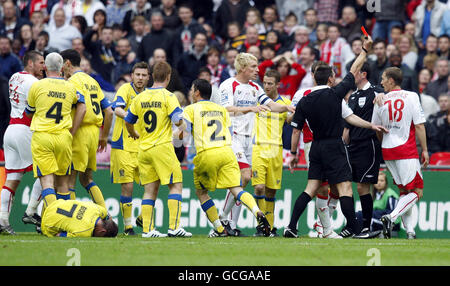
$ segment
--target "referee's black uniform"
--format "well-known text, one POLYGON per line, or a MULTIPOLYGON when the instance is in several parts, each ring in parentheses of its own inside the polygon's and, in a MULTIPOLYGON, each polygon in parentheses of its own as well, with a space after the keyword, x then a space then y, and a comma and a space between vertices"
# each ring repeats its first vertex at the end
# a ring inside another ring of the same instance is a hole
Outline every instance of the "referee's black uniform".
MULTIPOLYGON (((301 130, 306 120, 313 134, 313 141, 309 155, 310 161, 308 173, 308 180, 328 180, 329 184, 336 184, 352 180, 352 174, 347 150, 342 138, 344 126, 342 116, 342 100, 350 90, 354 89, 355 83, 355 79, 352 73, 348 73, 340 83, 334 87, 330 87, 325 85, 316 87, 314 91, 301 99, 297 105, 293 120, 290 124, 295 128, 301 130)), ((297 233, 296 228, 298 220, 308 203, 312 198, 304 191, 296 200, 290 222, 287 230, 285 230, 285 237, 292 237, 289 233, 297 233)), ((353 200, 352 196, 340 196, 339 200, 342 212, 347 220, 347 228, 355 234, 357 225, 353 200)))

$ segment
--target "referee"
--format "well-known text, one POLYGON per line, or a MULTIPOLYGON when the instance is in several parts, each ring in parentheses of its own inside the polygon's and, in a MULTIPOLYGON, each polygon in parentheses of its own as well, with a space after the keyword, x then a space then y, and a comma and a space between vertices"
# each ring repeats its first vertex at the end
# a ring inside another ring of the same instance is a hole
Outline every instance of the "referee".
MULTIPOLYGON (((359 72, 366 59, 367 50, 371 47, 372 40, 369 36, 363 43, 363 50, 353 64, 349 72, 341 83, 332 88, 326 85, 335 81, 335 74, 330 66, 318 66, 314 74, 314 79, 317 85, 314 91, 301 99, 298 104, 291 125, 295 128, 301 130, 306 121, 312 131, 314 139, 310 151, 310 164, 308 172, 308 182, 305 190, 296 200, 290 223, 286 231, 297 234, 296 226, 299 217, 311 199, 310 193, 319 188, 322 181, 328 180, 330 185, 337 188, 342 211, 347 221, 347 231, 354 235, 357 230, 357 225, 351 187, 352 174, 346 147, 342 139, 344 125, 342 123, 342 101, 345 96, 355 85, 355 75, 359 72)), ((298 160, 295 151, 291 151, 289 162, 290 169, 294 167, 298 160)), ((379 126, 370 126, 375 130, 381 131, 379 126)))
MULTIPOLYGON (((357 189, 360 199, 362 211, 362 228, 360 232, 361 224, 358 224, 358 234, 353 238, 371 238, 373 234, 370 231, 373 209, 373 200, 370 191, 370 184, 377 184, 381 157, 381 144, 377 138, 375 131, 368 129, 357 127, 346 123, 344 134, 344 139, 348 144, 348 150, 352 173, 352 181, 357 183, 357 189)), ((355 74, 355 81, 357 90, 350 95, 348 103, 354 114, 367 121, 371 121, 374 106, 373 101, 378 93, 384 93, 383 88, 372 86, 368 80, 370 77, 370 66, 368 62, 365 62, 360 71, 355 74)), ((341 231, 340 235, 344 237, 351 236, 351 233, 345 228, 341 231)))

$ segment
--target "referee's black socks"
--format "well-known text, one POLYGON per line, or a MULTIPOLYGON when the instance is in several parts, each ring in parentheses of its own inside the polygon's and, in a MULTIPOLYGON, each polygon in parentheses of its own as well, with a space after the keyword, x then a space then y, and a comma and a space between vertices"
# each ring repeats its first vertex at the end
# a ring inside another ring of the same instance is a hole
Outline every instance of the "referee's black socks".
POLYGON ((373 205, 373 200, 371 195, 370 193, 365 195, 360 196, 360 201, 362 210, 363 222, 363 228, 368 228, 370 231, 371 219, 372 221, 373 205))
POLYGON ((302 192, 302 193, 297 199, 295 203, 290 222, 288 227, 292 230, 297 230, 297 224, 299 219, 301 215, 312 198, 305 192, 302 192))
POLYGON ((347 223, 347 227, 349 228, 356 234, 358 230, 355 212, 353 197, 347 196, 341 196, 339 199, 341 207, 342 212, 346 219, 347 223))

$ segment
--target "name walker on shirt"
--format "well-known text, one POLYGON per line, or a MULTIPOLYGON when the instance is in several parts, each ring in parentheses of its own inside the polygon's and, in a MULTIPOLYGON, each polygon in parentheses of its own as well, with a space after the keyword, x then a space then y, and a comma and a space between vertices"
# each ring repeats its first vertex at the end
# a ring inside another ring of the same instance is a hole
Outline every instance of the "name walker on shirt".
POLYGON ((152 101, 150 102, 141 102, 141 107, 144 108, 161 108, 161 102, 157 101, 152 101))

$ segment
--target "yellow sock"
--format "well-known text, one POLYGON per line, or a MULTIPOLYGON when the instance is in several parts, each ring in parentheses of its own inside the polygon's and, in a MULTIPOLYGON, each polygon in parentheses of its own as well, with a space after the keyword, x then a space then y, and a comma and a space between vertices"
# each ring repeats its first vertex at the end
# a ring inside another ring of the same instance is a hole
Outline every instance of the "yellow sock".
POLYGON ((105 208, 106 208, 105 202, 101 191, 100 189, 95 182, 92 182, 86 186, 86 189, 91 197, 92 201, 97 204, 105 208))
POLYGON ((43 199, 43 204, 42 213, 43 215, 44 211, 49 205, 57 200, 55 190, 51 188, 47 188, 42 191, 41 195, 43 199))
POLYGON ((242 191, 238 194, 237 199, 237 200, 242 202, 255 216, 256 217, 258 212, 260 211, 260 210, 255 200, 251 194, 245 191, 242 191))
POLYGON ((120 196, 120 207, 124 223, 124 228, 127 229, 132 228, 132 197, 120 196))
POLYGON ((216 230, 220 233, 221 233, 225 230, 224 229, 220 221, 217 209, 212 199, 210 199, 201 204, 201 206, 204 212, 205 212, 208 219, 213 225, 216 230))
POLYGON ((150 199, 143 199, 141 205, 141 211, 143 226, 143 233, 147 233, 154 229, 154 223, 153 212, 155 201, 150 199))
POLYGON ((178 228, 179 228, 180 222, 181 210, 181 206, 182 196, 179 194, 169 194, 168 197, 169 220, 169 229, 174 230, 178 228))
POLYGON ((264 213, 265 213, 265 196, 256 196, 255 194, 254 198, 260 210, 264 213))
POLYGON ((271 227, 271 229, 273 229, 274 223, 274 216, 275 202, 275 198, 267 198, 266 196, 265 201, 265 207, 264 211, 263 211, 271 227))
POLYGON ((74 189, 69 189, 70 195, 70 200, 76 200, 76 190, 74 189))

